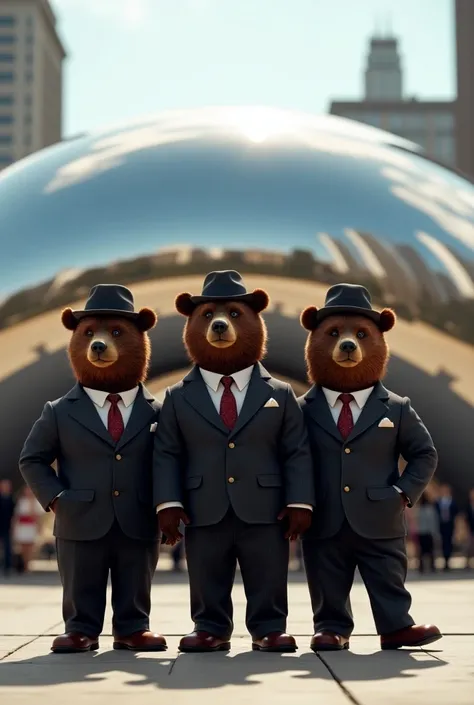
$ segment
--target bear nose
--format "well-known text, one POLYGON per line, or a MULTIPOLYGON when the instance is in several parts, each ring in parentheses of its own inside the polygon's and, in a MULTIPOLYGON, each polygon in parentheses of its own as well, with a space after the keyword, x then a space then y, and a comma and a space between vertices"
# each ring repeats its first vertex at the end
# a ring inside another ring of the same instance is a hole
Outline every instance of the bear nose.
POLYGON ((340 343, 340 350, 345 353, 350 353, 355 351, 357 346, 356 345, 353 341, 349 340, 345 340, 340 343))
POLYGON ((224 320, 220 319, 216 319, 212 324, 212 331, 218 334, 222 334, 226 332, 228 328, 228 323, 224 320))
POLYGON ((107 345, 103 341, 97 340, 98 341, 94 341, 91 345, 91 350, 96 353, 99 354, 103 353, 107 349, 107 345))

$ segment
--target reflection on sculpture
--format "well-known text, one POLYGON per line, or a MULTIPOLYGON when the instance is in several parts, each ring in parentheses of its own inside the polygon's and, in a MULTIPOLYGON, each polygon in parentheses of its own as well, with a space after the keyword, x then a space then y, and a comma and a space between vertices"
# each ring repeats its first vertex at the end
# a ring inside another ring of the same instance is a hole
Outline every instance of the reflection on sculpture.
POLYGON ((209 109, 167 112, 139 123, 89 135, 44 150, 0 173, 1 242, 0 317, 0 420, 6 432, 1 441, 7 472, 14 473, 24 434, 46 400, 63 393, 71 382, 64 357, 65 338, 57 327, 57 309, 82 302, 96 282, 131 284, 138 297, 150 299, 163 316, 154 335, 162 364, 151 361, 155 375, 186 365, 179 353, 182 322, 173 315, 173 296, 213 269, 236 269, 270 292, 274 305, 267 317, 271 320, 268 367, 274 372, 306 380, 297 317, 312 296, 320 304, 329 285, 345 280, 368 286, 376 307, 393 306, 402 322, 392 344, 394 358, 389 372, 392 389, 413 389, 412 400, 428 422, 440 450, 440 473, 463 485, 474 483, 469 467, 474 447, 469 431, 474 421, 474 374, 471 370, 474 336, 474 185, 427 159, 415 145, 372 128, 334 117, 314 117, 285 111, 247 108, 209 109), (28 389, 29 404, 20 403, 18 389, 28 389))

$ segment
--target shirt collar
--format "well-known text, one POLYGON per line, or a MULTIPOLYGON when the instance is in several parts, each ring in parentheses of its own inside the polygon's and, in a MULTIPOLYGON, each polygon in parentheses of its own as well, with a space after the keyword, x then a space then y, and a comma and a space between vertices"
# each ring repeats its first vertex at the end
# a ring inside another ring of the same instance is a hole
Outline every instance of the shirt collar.
MULTIPOLYGON (((367 400, 374 388, 373 386, 366 389, 356 391, 351 393, 360 409, 362 409, 367 401, 367 400)), ((333 407, 336 405, 340 392, 328 389, 323 387, 323 391, 330 406, 333 407)))
MULTIPOLYGON (((88 388, 84 387, 84 390, 88 395, 96 406, 103 407, 107 399, 109 393, 105 391, 88 388)), ((120 396, 125 407, 130 406, 134 401, 138 392, 139 388, 137 385, 135 388, 121 392, 120 391, 120 396)))
MULTIPOLYGON (((250 366, 231 375, 238 390, 241 391, 249 384, 254 367, 255 366, 250 366)), ((200 371, 204 381, 213 391, 217 392, 223 375, 200 368, 200 371)))

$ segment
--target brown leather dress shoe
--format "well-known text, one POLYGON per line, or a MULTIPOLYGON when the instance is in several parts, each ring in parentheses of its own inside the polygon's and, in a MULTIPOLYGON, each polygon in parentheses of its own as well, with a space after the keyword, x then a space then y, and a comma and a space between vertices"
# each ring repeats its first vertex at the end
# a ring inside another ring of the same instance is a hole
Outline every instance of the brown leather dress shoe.
POLYGON ((124 650, 150 652, 163 651, 167 650, 167 644, 165 638, 161 635, 153 633, 150 631, 140 631, 124 637, 114 637, 113 648, 117 650, 124 650))
POLYGON ((349 638, 330 632, 321 631, 314 634, 311 640, 310 647, 314 652, 321 651, 336 651, 349 649, 349 638))
POLYGON ((254 651, 271 652, 294 652, 298 649, 294 637, 288 634, 281 632, 273 632, 260 639, 253 641, 252 648, 254 651))
POLYGON ((98 637, 92 638, 78 633, 70 632, 56 637, 53 642, 51 649, 54 653, 75 653, 93 651, 98 649, 99 647, 98 637))
POLYGON ((381 635, 381 650, 394 650, 404 646, 407 647, 418 647, 427 645, 441 639, 442 635, 438 627, 434 625, 415 625, 387 634, 381 635))
POLYGON ((178 649, 183 653, 204 652, 229 651, 231 645, 229 640, 222 639, 204 631, 194 631, 181 639, 178 649))

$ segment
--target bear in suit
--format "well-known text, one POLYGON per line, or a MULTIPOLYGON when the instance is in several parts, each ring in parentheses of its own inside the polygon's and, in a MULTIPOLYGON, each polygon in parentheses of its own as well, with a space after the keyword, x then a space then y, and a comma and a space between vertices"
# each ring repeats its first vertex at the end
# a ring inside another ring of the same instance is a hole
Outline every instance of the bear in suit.
POLYGON ((303 552, 313 609, 314 633, 310 646, 314 651, 346 649, 354 626, 350 602, 350 593, 357 567, 368 591, 375 623, 383 650, 426 645, 442 637, 435 625, 416 626, 409 613, 411 597, 404 584, 407 570, 405 508, 416 504, 435 472, 437 456, 430 434, 413 408, 408 397, 401 397, 386 389, 382 383, 389 356, 389 350, 384 336, 396 323, 395 313, 388 308, 378 312, 372 308, 369 292, 363 286, 341 284, 329 288, 324 308, 308 307, 301 313, 301 324, 309 331, 305 351, 308 375, 313 387, 299 400, 305 416, 313 458, 317 501, 313 524, 303 538, 303 552), (398 468, 400 456, 408 462, 401 476, 398 468))
POLYGON ((186 551, 191 593, 191 612, 195 630, 180 641, 180 651, 228 651, 233 627, 232 589, 238 561, 247 597, 246 623, 254 651, 296 651, 295 639, 286 633, 289 543, 310 526, 314 500, 312 465, 303 415, 290 386, 272 377, 261 364, 266 348, 266 328, 261 313, 270 301, 265 291, 258 289, 247 293, 238 271, 211 272, 205 279, 202 295, 180 294, 176 300, 176 309, 186 317, 183 339, 194 368, 183 380, 167 390, 156 435, 154 461, 154 497, 163 533, 171 545, 180 539, 179 525, 182 520, 186 526, 186 551))
POLYGON ((160 407, 143 383, 147 373, 150 355, 149 331, 158 320, 153 310, 144 307, 135 313, 132 293, 124 287, 110 284, 93 287, 83 311, 64 309, 61 323, 72 332, 68 350, 70 361, 77 383, 65 396, 52 402, 48 401, 25 442, 20 459, 20 471, 45 510, 54 512, 58 562, 63 588, 63 615, 66 633, 54 638, 52 652, 83 652, 97 649, 103 626, 108 578, 111 577, 113 618, 114 648, 138 651, 166 650, 165 638, 149 630, 151 583, 157 563, 160 537, 156 512, 151 500, 153 443, 160 407), (56 461, 57 473, 52 467, 56 461))

